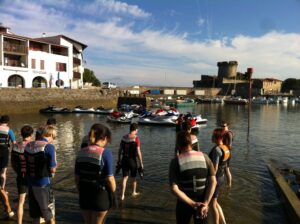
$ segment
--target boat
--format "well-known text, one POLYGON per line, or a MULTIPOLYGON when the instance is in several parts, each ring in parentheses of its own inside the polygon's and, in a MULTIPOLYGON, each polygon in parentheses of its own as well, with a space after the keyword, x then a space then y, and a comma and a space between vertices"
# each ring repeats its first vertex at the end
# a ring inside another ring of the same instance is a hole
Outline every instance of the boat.
POLYGON ((99 107, 95 109, 94 112, 96 114, 110 114, 115 110, 112 108, 107 108, 99 107))
POLYGON ((258 98, 254 97, 253 97, 251 101, 253 105, 254 104, 268 104, 268 100, 264 97, 256 97, 258 98))
POLYGON ((118 123, 122 123, 127 124, 132 123, 133 118, 137 115, 131 111, 127 112, 114 111, 114 112, 107 116, 107 121, 109 122, 118 123))
POLYGON ((246 99, 244 99, 240 97, 229 97, 231 98, 227 98, 223 99, 224 103, 227 104, 240 105, 244 105, 248 104, 248 100, 246 99))
POLYGON ((205 98, 199 98, 197 99, 197 103, 202 104, 210 104, 223 103, 223 99, 218 97, 214 98, 211 98, 207 97, 205 98))
POLYGON ((145 124, 152 125, 161 125, 174 126, 176 125, 176 121, 178 117, 177 115, 164 115, 158 116, 160 115, 153 115, 155 116, 140 117, 138 121, 139 124, 147 125, 145 124))
POLYGON ((300 176, 300 172, 298 171, 296 172, 292 169, 288 167, 282 168, 281 167, 276 161, 271 160, 268 165, 268 168, 271 175, 278 189, 281 196, 281 198, 290 222, 288 223, 300 223, 300 207, 299 192, 300 176), (293 189, 293 183, 296 183, 296 189, 293 189), (297 196, 298 193, 298 198, 297 196))
POLYGON ((176 106, 179 107, 191 107, 195 105, 195 103, 194 99, 186 98, 187 99, 182 99, 184 100, 180 99, 176 100, 176 106))
POLYGON ((66 108, 56 107, 52 105, 50 106, 49 106, 45 108, 40 109, 39 112, 42 113, 71 113, 72 111, 70 109, 66 108))
POLYGON ((95 111, 95 109, 93 108, 85 108, 81 106, 77 106, 71 111, 74 113, 94 113, 95 111))
POLYGON ((206 124, 208 120, 204 118, 203 119, 201 115, 197 115, 192 117, 195 119, 196 119, 196 124, 201 124, 199 125, 203 124, 206 124))

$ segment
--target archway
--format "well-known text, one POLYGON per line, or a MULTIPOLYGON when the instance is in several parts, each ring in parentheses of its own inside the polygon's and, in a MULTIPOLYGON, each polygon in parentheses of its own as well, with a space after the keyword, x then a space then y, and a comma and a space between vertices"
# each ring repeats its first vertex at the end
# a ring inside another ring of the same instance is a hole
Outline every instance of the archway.
POLYGON ((36 76, 33 80, 32 85, 33 88, 47 88, 47 80, 44 78, 39 76, 37 78, 36 76))
POLYGON ((20 88, 24 88, 25 86, 25 82, 22 76, 18 75, 13 75, 9 77, 8 80, 8 87, 20 88))

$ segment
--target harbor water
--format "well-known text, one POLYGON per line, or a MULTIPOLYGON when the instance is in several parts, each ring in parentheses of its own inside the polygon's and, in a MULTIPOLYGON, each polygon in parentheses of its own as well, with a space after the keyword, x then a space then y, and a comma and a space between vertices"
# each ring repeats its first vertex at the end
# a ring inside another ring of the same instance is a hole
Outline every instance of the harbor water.
MULTIPOLYGON (((248 121, 248 106, 227 105, 215 104, 196 104, 195 107, 178 109, 182 112, 190 111, 208 119, 207 125, 201 127, 198 134, 201 150, 208 153, 212 147, 211 136, 213 130, 223 120, 227 120, 230 124, 230 128, 235 134, 232 154, 231 167, 233 178, 233 185, 230 190, 224 186, 220 196, 220 203, 223 209, 227 222, 231 224, 285 224, 289 223, 286 213, 277 193, 275 186, 266 166, 270 159, 278 160, 290 166, 299 168, 300 154, 300 105, 253 105, 251 111, 249 139, 247 141, 248 121)), ((175 127, 139 126, 139 133, 145 169, 145 180, 138 179, 138 189, 142 194, 134 199, 130 194, 130 181, 128 185, 124 203, 118 203, 118 207, 110 211, 106 223, 143 223, 147 224, 170 223, 175 223, 175 211, 176 197, 171 194, 168 182, 168 173, 169 163, 174 155, 175 133, 175 127)), ((106 115, 84 114, 69 114, 61 115, 57 114, 52 116, 57 119, 58 127, 58 137, 56 141, 58 166, 57 173, 52 181, 56 199, 56 215, 57 223, 83 223, 78 204, 78 197, 74 183, 74 160, 83 136, 88 133, 91 124, 100 122, 105 124, 112 130, 112 142, 107 146, 112 150, 115 162, 121 137, 128 132, 129 126, 125 124, 118 124, 106 123, 106 115)), ((28 124, 36 128, 46 122, 51 115, 36 114, 25 114, 23 115, 11 115, 11 127, 14 131, 18 139, 20 139, 20 129, 23 125, 28 124)), ((17 198, 16 193, 15 175, 10 167, 8 173, 7 189, 12 201, 17 198)), ((28 210, 28 202, 26 202, 25 211, 25 223, 29 223, 28 210)), ((121 176, 116 176, 119 191, 121 176)), ((17 201, 13 201, 14 209, 17 201)))

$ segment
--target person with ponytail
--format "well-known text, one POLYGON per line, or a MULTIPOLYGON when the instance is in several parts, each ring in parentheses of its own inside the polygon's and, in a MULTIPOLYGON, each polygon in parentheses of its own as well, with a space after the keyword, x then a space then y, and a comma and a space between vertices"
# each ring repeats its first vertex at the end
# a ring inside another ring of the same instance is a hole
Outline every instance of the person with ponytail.
POLYGON ((107 127, 99 123, 93 125, 89 131, 88 140, 88 145, 83 145, 76 158, 75 167, 75 181, 79 194, 79 203, 85 223, 94 224, 101 224, 105 223, 105 219, 109 210, 112 206, 114 199, 114 195, 116 188, 116 184, 113 172, 113 161, 112 152, 104 146, 111 141, 111 132, 107 127))

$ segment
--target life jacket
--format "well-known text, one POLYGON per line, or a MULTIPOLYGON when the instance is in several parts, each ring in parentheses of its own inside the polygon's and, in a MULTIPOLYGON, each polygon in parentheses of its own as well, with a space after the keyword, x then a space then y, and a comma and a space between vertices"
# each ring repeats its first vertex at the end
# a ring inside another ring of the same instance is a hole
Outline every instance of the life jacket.
POLYGON ((85 182, 98 184, 103 182, 104 178, 103 176, 102 178, 103 166, 104 166, 103 162, 102 157, 104 150, 105 149, 97 145, 91 145, 80 149, 82 150, 80 150, 77 155, 75 166, 78 171, 77 176, 78 174, 80 178, 80 182, 85 182))
POLYGON ((11 154, 11 163, 14 170, 17 174, 19 176, 25 177, 26 171, 26 161, 24 153, 25 148, 29 141, 21 141, 14 145, 13 146, 11 154))
MULTIPOLYGON (((217 146, 222 150, 222 155, 219 161, 218 168, 216 175, 216 177, 219 177, 224 175, 224 169, 227 164, 227 162, 230 157, 230 151, 228 147, 229 146, 227 146, 223 144, 224 145, 221 145, 217 146)), ((213 150, 212 150, 209 155, 210 158, 212 158, 212 156, 213 150)))
POLYGON ((130 158, 135 159, 137 155, 137 141, 136 143, 137 137, 133 138, 129 138, 129 136, 128 135, 124 135, 121 141, 121 146, 120 146, 122 150, 122 154, 123 158, 130 158))
POLYGON ((33 141, 29 143, 25 146, 25 150, 26 168, 26 172, 27 176, 34 178, 50 177, 51 175, 50 169, 49 166, 49 162, 45 155, 45 148, 48 143, 48 142, 37 140, 38 141, 33 141))
POLYGON ((208 170, 205 158, 202 152, 190 151, 187 153, 183 153, 178 155, 178 161, 180 174, 179 183, 179 188, 189 196, 189 197, 196 198, 203 196, 205 190, 208 172, 208 170))
POLYGON ((1 124, 0 129, 0 145, 3 145, 8 146, 9 144, 9 127, 5 126, 2 126, 1 124))

